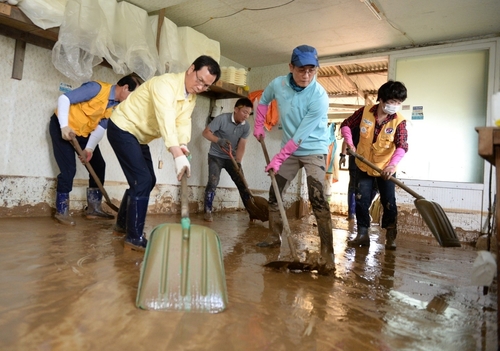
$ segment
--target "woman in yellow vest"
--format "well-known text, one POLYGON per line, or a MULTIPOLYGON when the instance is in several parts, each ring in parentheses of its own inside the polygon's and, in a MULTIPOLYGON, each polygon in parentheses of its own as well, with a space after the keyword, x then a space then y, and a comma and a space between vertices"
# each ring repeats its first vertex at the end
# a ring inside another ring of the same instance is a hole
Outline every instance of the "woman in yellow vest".
MULTIPOLYGON (((98 81, 87 82, 78 88, 63 94, 58 98, 58 108, 50 119, 49 129, 52 141, 54 156, 60 171, 57 177, 56 208, 55 219, 62 224, 75 225, 74 221, 69 214, 69 194, 72 190, 73 180, 76 173, 76 163, 75 150, 70 142, 73 135, 85 154, 86 160, 91 165, 102 184, 104 184, 105 172, 105 162, 97 145, 104 135, 108 119, 111 115, 113 108, 126 98, 143 80, 136 75, 132 74, 120 79, 116 85, 98 81)), ((101 218, 112 219, 115 217, 103 211, 101 207, 102 195, 94 179, 89 175, 89 187, 87 191, 87 203, 86 218, 91 219, 101 218)))
POLYGON ((372 190, 376 183, 380 193, 380 200, 383 207, 382 228, 386 228, 386 241, 385 248, 389 250, 396 250, 395 240, 397 235, 397 208, 395 194, 395 184, 389 180, 390 176, 395 176, 396 167, 408 150, 406 122, 402 115, 398 113, 402 103, 407 97, 407 90, 403 83, 396 81, 388 81, 379 88, 376 105, 363 107, 358 110, 341 124, 341 132, 348 147, 382 169, 382 175, 357 159, 356 162, 358 169, 356 185, 356 207, 357 233, 356 238, 348 242, 348 246, 370 246, 369 234, 370 220, 369 210, 372 198, 372 190), (360 137, 357 147, 353 144, 352 130, 359 127, 360 137))

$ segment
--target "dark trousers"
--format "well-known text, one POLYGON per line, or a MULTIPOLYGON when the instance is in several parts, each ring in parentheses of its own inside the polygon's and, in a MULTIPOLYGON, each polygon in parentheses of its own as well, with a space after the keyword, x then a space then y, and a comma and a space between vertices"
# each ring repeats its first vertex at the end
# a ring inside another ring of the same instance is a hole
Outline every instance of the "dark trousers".
POLYGON ((380 195, 380 200, 383 207, 382 228, 386 228, 397 224, 397 208, 395 194, 395 186, 394 182, 378 177, 374 177, 370 176, 365 172, 358 170, 356 178, 357 178, 356 197, 356 217, 358 227, 370 227, 370 219, 369 210, 373 197, 375 187, 378 187, 380 195))
POLYGON ((150 150, 148 145, 140 144, 134 135, 117 127, 110 119, 108 123, 107 134, 108 140, 115 153, 129 185, 129 193, 130 197, 149 197, 151 190, 155 187, 156 181, 150 150))
POLYGON ((348 214, 350 215, 354 215, 355 213, 355 199, 356 181, 357 169, 349 169, 349 176, 348 191, 347 195, 348 203, 348 214))
MULTIPOLYGON (((209 172, 208 181, 206 186, 205 193, 213 193, 215 192, 220 180, 220 174, 223 168, 225 169, 237 187, 240 194, 242 200, 245 205, 249 199, 250 199, 251 195, 248 189, 246 188, 243 180, 235 169, 231 159, 227 159, 216 157, 217 156, 208 155, 208 160, 209 172)), ((241 165, 239 165, 242 173, 241 165)))
MULTIPOLYGON (((57 192, 64 193, 68 193, 72 191, 73 181, 76 171, 76 159, 75 155, 76 151, 73 146, 69 141, 63 139, 61 135, 61 128, 57 117, 54 113, 50 120, 49 127, 49 131, 52 141, 53 150, 55 159, 60 171, 59 175, 57 177, 57 192)), ((106 165, 101 153, 98 145, 97 145, 89 162, 102 184, 104 184, 105 172, 106 165)), ((76 136, 76 139, 83 151, 88 141, 88 137, 76 136)), ((89 187, 94 189, 98 187, 92 176, 89 175, 89 187)))

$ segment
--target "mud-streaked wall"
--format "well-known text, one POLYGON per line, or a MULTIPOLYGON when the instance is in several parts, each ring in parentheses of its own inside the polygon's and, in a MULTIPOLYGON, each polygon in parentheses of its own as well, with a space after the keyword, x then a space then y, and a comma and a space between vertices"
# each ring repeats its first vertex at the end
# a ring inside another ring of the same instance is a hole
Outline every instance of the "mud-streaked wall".
MULTIPOLYGON (((50 215, 54 208, 56 177, 59 171, 53 157, 51 141, 48 130, 48 124, 60 94, 59 88, 62 83, 76 88, 80 85, 65 77, 53 67, 50 50, 27 44, 22 80, 11 79, 15 44, 14 40, 0 35, 0 104, 1 108, 0 149, 0 217, 11 216, 29 216, 50 215)), ((149 144, 156 169, 157 185, 151 194, 149 209, 150 213, 167 213, 177 211, 179 199, 178 194, 178 183, 174 174, 174 165, 172 157, 160 138, 149 144), (160 160, 164 165, 158 169, 160 160)), ((199 95, 193 117, 192 139, 189 146, 193 156, 192 163, 192 175, 188 182, 191 188, 190 203, 198 203, 198 209, 202 209, 204 187, 208 177, 207 156, 209 142, 201 136, 209 113, 210 100, 199 95)), ((250 135, 245 158, 242 163, 250 187, 254 194, 267 197, 270 181, 264 170, 265 164, 259 144, 250 135)), ((105 188, 113 202, 118 204, 127 185, 125 178, 114 153, 105 137, 99 144, 107 164, 105 188)), ((215 210, 242 208, 242 204, 235 186, 223 170, 214 205, 215 210)), ((88 174, 84 166, 79 165, 75 179, 73 190, 70 195, 71 210, 75 212, 82 210, 86 204, 86 189, 88 182, 88 174)), ((96 66, 92 78, 115 83, 121 76, 114 73, 111 69, 101 66, 96 66)), ((280 132, 276 129, 266 138, 271 155, 279 149, 280 132)), ((288 205, 297 199, 297 188, 294 184, 289 190, 285 201, 288 205)), ((236 100, 221 101, 225 107, 224 112, 231 108, 236 100)), ((239 65, 232 61, 222 58, 221 65, 239 65)), ((265 85, 274 76, 284 72, 266 73, 269 78, 265 85)), ((257 70, 250 74, 260 74, 257 70)), ((253 126, 253 119, 248 122, 253 126)))

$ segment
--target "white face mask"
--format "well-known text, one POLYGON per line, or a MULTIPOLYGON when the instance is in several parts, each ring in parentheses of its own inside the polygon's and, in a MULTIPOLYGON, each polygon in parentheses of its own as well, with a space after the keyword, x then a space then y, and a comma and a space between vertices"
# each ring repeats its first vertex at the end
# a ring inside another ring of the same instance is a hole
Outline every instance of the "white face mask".
POLYGON ((401 105, 385 104, 383 106, 383 111, 388 114, 394 114, 400 110, 401 105))

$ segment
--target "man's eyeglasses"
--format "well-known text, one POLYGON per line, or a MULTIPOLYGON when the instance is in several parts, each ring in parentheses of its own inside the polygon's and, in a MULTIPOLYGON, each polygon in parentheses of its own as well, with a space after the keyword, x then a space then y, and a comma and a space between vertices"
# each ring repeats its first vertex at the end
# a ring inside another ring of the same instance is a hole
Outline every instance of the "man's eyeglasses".
POLYGON ((315 67, 311 68, 307 68, 307 69, 303 67, 296 67, 298 73, 302 75, 308 74, 312 75, 316 74, 317 68, 315 67))
POLYGON ((198 85, 202 86, 204 88, 202 89, 208 90, 210 88, 211 84, 206 84, 203 79, 198 76, 197 71, 195 71, 196 76, 198 85))

